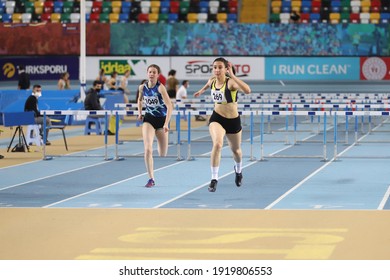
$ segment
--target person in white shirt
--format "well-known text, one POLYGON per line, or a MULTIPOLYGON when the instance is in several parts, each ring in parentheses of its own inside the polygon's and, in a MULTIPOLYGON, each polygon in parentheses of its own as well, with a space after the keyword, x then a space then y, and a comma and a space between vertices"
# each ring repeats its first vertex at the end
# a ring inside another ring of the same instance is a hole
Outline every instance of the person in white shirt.
POLYGON ((189 82, 188 80, 184 80, 182 83, 182 84, 176 93, 176 100, 180 100, 187 99, 187 89, 189 86, 189 82))
MULTIPOLYGON (((182 100, 187 99, 187 90, 189 86, 189 81, 187 80, 183 80, 182 84, 178 90, 176 94, 176 100, 182 100)), ((198 121, 205 121, 206 119, 205 117, 198 115, 196 115, 195 118, 198 121)), ((195 108, 193 108, 191 109, 195 110, 195 108)))

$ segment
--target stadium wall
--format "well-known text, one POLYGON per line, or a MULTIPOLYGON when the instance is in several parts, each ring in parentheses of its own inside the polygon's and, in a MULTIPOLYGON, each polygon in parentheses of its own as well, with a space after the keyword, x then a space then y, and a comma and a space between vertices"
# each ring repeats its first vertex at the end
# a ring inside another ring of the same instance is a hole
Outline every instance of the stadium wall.
MULTIPOLYGON (((390 57, 255 57, 229 56, 228 58, 235 66, 236 74, 244 80, 253 81, 329 81, 390 80, 390 57)), ((126 70, 130 70, 130 79, 136 82, 145 78, 147 66, 151 64, 159 64, 164 75, 171 69, 177 70, 176 76, 179 80, 202 81, 207 80, 212 74, 212 64, 215 57, 205 56, 88 56, 86 62, 86 80, 93 81, 98 75, 99 69, 103 68, 106 75, 110 75, 113 71, 117 71, 120 77, 126 70)), ((43 80, 50 80, 57 81, 63 72, 69 72, 71 79, 78 80, 79 74, 79 56, 73 56, 62 57, 58 56, 45 56, 21 57, 0 57, 0 81, 9 82, 17 80, 18 76, 16 66, 21 64, 25 65, 26 71, 30 76, 32 81, 43 80)))

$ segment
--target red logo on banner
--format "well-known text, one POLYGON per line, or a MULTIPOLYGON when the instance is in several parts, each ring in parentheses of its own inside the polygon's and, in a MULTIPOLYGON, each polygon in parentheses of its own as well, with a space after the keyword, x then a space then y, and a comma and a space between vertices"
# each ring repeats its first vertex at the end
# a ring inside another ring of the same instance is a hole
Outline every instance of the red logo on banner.
POLYGON ((368 57, 362 57, 360 60, 361 67, 359 68, 361 69, 360 74, 360 79, 363 80, 390 80, 390 58, 368 57))

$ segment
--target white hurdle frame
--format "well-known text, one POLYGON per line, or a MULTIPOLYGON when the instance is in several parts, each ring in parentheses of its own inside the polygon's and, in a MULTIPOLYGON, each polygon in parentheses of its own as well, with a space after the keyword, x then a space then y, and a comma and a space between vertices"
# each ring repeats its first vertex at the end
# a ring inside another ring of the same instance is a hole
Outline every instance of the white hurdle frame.
MULTIPOLYGON (((287 157, 285 156, 268 156, 264 155, 264 134, 266 133, 264 127, 264 117, 267 116, 314 116, 323 117, 323 153, 319 156, 286 156, 295 158, 320 157, 323 161, 327 161, 327 143, 328 123, 327 119, 333 116, 334 138, 334 148, 333 159, 337 159, 341 156, 337 153, 338 131, 337 127, 339 116, 350 117, 355 117, 355 124, 354 128, 355 136, 355 141, 352 145, 357 145, 362 142, 358 138, 358 124, 359 118, 376 116, 377 117, 390 117, 390 111, 306 111, 288 110, 282 111, 260 110, 239 111, 240 116, 250 116, 250 149, 251 151, 249 157, 251 161, 256 159, 253 153, 253 137, 254 117, 260 116, 260 155, 259 160, 261 161, 268 157, 287 157)), ((41 112, 45 117, 49 115, 97 115, 104 116, 106 120, 104 139, 105 152, 104 157, 105 160, 111 160, 108 156, 107 125, 109 116, 115 115, 117 119, 117 130, 119 133, 119 116, 131 116, 138 113, 134 111, 116 110, 88 111, 82 110, 66 110, 62 111, 56 110, 45 110, 41 112)), ((187 143, 187 160, 191 160, 195 157, 191 153, 191 116, 200 115, 211 115, 212 111, 204 111, 188 110, 188 133, 189 135, 187 143)), ((172 115, 175 115, 177 121, 176 126, 178 130, 177 137, 177 160, 182 160, 180 153, 181 138, 180 121, 180 117, 183 112, 182 110, 174 110, 172 115)), ((117 132, 115 139, 115 152, 114 159, 119 160, 124 159, 118 155, 118 147, 119 141, 117 132)), ((53 158, 46 154, 45 143, 46 135, 44 132, 44 145, 42 151, 44 161, 53 158)), ((45 120, 43 130, 46 131, 45 120)), ((371 133, 370 129, 367 133, 371 133)), ((349 125, 347 120, 346 125, 349 125)))

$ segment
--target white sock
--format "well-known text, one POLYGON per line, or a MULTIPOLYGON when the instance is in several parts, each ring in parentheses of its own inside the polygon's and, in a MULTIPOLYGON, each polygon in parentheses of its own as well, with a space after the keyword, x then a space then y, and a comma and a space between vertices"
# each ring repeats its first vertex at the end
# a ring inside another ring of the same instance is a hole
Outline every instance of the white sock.
POLYGON ((219 166, 215 167, 211 167, 211 169, 212 179, 218 180, 219 166))
POLYGON ((235 164, 235 169, 236 173, 241 173, 242 171, 242 161, 238 163, 236 161, 235 164))

